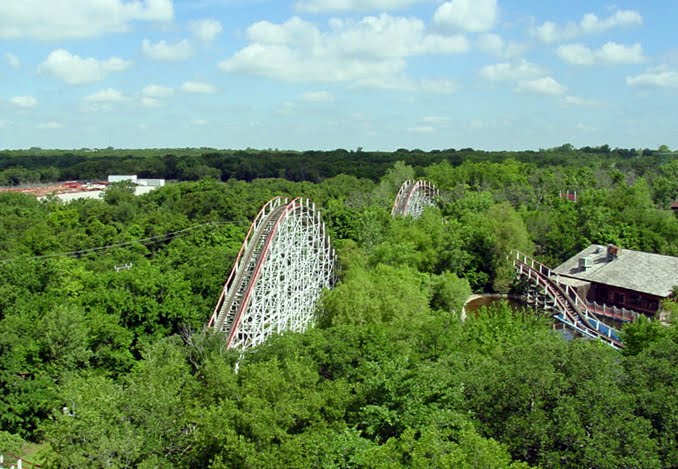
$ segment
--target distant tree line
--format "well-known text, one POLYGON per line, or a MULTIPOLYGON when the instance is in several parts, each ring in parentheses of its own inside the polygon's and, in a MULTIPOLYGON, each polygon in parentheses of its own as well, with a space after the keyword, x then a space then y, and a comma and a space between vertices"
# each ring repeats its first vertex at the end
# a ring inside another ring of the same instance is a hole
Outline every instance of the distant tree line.
POLYGON ((219 150, 202 148, 190 149, 119 150, 113 149, 65 151, 40 149, 4 151, 0 152, 0 186, 12 186, 29 183, 71 180, 101 180, 112 174, 136 174, 142 177, 175 180, 198 180, 205 177, 212 177, 224 181, 232 178, 249 181, 259 178, 283 178, 293 181, 317 182, 341 174, 364 177, 377 182, 396 161, 402 161, 419 171, 424 167, 445 161, 456 167, 464 162, 502 162, 510 159, 540 166, 587 165, 596 164, 618 167, 622 170, 631 170, 641 175, 671 156, 648 149, 641 150, 616 148, 612 149, 607 145, 577 149, 568 143, 559 147, 534 151, 499 151, 487 152, 470 148, 435 150, 429 151, 401 149, 391 152, 350 151, 343 149, 329 151, 219 150))

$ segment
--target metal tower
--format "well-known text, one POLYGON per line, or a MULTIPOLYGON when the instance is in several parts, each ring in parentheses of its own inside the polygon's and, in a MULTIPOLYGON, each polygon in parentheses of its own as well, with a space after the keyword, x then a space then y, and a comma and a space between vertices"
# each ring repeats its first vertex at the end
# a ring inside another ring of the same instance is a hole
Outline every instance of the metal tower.
POLYGON ((439 196, 439 191, 431 182, 423 180, 414 181, 412 180, 406 180, 402 185, 395 199, 391 212, 392 216, 411 216, 417 219, 423 212, 424 208, 435 205, 435 201, 439 196))
POLYGON ((249 230, 208 325, 227 334, 227 347, 244 350, 258 345, 265 341, 270 335, 288 330, 301 332, 314 322, 315 307, 321 291, 332 286, 334 279, 335 254, 319 213, 308 199, 296 198, 290 202, 286 199, 277 197, 265 204, 255 219, 249 230))

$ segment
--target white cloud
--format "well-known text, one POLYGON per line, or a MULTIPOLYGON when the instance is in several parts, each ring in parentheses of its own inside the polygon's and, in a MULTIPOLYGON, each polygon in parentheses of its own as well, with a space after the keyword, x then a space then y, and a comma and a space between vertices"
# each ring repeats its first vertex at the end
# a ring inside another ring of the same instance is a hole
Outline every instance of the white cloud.
POLYGON ((297 0, 294 5, 295 9, 299 11, 311 13, 319 13, 345 11, 359 11, 372 10, 387 11, 404 8, 417 3, 421 3, 427 0, 297 0))
POLYGON ((42 123, 41 123, 37 125, 37 128, 42 129, 48 130, 53 129, 58 129, 63 127, 63 124, 59 122, 55 121, 50 121, 42 123))
POLYGON ((452 120, 448 117, 444 116, 424 116, 422 119, 423 122, 429 124, 433 125, 444 126, 450 123, 451 121, 452 120))
POLYGON ((49 54, 47 58, 39 67, 39 71, 49 73, 69 84, 75 85, 88 84, 94 83, 101 80, 108 74, 112 72, 118 72, 126 70, 131 64, 131 62, 116 57, 112 57, 106 60, 99 60, 92 58, 82 58, 64 49, 56 49, 49 54))
POLYGON ((7 62, 10 67, 17 69, 21 67, 21 63, 17 56, 11 53, 6 53, 5 56, 7 62))
POLYGON ((519 63, 499 63, 483 67, 480 71, 480 74, 485 80, 497 82, 504 81, 515 82, 515 91, 552 95, 560 95, 564 94, 567 88, 559 83, 551 76, 546 76, 546 71, 541 67, 535 64, 522 59, 519 63))
POLYGON ((670 68, 665 65, 651 68, 640 74, 635 76, 626 76, 626 82, 629 86, 633 86, 655 88, 678 88, 678 70, 670 68))
POLYGON ((557 55, 566 62, 577 65, 590 65, 598 63, 615 64, 635 64, 644 62, 646 60, 643 54, 643 49, 641 45, 637 43, 629 46, 612 42, 606 42, 600 49, 594 50, 582 44, 569 44, 558 47, 556 51, 557 55))
POLYGON ((504 57, 508 58, 522 55, 527 49, 526 45, 510 41, 509 42, 505 41, 502 37, 494 33, 486 33, 479 35, 474 44, 481 50, 489 54, 499 57, 504 57))
POLYGON ((571 29, 572 31, 566 34, 564 30, 561 31, 559 26, 555 23, 550 21, 547 21, 540 26, 536 27, 532 30, 532 34, 542 42, 547 43, 551 43, 561 39, 575 37, 579 34, 576 33, 576 25, 571 28, 566 27, 562 29, 571 29))
POLYGON ((161 105, 162 101, 156 98, 151 97, 147 96, 141 96, 140 101, 141 105, 144 107, 148 108, 157 107, 161 105))
POLYGON ((207 94, 213 94, 217 92, 217 88, 207 83, 194 81, 187 81, 180 86, 180 90, 184 92, 192 93, 207 94))
POLYGON ((175 92, 171 87, 163 86, 164 85, 149 84, 142 89, 141 93, 145 96, 153 98, 165 98, 170 96, 175 92))
POLYGON ((482 50, 489 53, 496 55, 501 55, 505 47, 505 41, 497 34, 491 33, 487 33, 479 36, 479 37, 476 41, 476 45, 482 50))
POLYGON ((154 84, 149 84, 142 89, 141 92, 140 102, 143 107, 156 107, 162 104, 162 99, 174 95, 174 89, 166 86, 154 84))
POLYGON ((89 95, 83 98, 85 101, 97 103, 106 102, 118 102, 127 101, 129 98, 124 95, 123 93, 118 90, 112 88, 108 88, 89 95))
POLYGON ((574 106, 581 106, 594 104, 594 101, 589 100, 576 96, 568 95, 564 97, 563 96, 562 100, 564 104, 574 106))
POLYGON ((51 40, 55 39, 96 37, 109 33, 126 32, 130 27, 130 23, 134 21, 170 21, 173 17, 173 9, 172 0, 48 0, 23 0, 17 1, 8 0, 0 2, 0 38, 26 38, 51 40))
POLYGON ((415 127, 410 127, 406 129, 408 132, 419 133, 432 133, 436 132, 436 128, 432 126, 413 126, 415 127))
POLYGON ((644 22, 642 16, 636 10, 618 10, 613 14, 607 18, 601 19, 591 13, 586 14, 578 23, 571 22, 563 25, 559 25, 550 21, 546 21, 541 25, 533 28, 532 33, 539 41, 546 43, 551 43, 563 40, 572 39, 583 35, 599 33, 618 27, 625 27, 641 25, 644 22))
POLYGON ((483 67, 479 73, 482 77, 490 81, 513 81, 524 80, 538 77, 545 74, 544 68, 523 59, 517 63, 499 63, 483 67))
POLYGON ((598 129, 596 127, 588 125, 581 123, 577 123, 576 128, 582 132, 591 133, 597 132, 598 129))
POLYGON ((37 104, 37 99, 31 96, 15 96, 10 99, 10 103, 16 106, 24 108, 34 108, 37 104))
POLYGON ((192 56, 193 50, 188 40, 184 39, 174 44, 171 44, 163 40, 156 43, 153 43, 146 39, 142 40, 142 50, 145 55, 155 60, 168 61, 180 61, 185 60, 192 56))
POLYGON ((84 104, 82 108, 86 112, 111 112, 113 109, 113 104, 128 101, 131 99, 118 90, 111 88, 107 88, 86 96, 83 98, 84 104))
POLYGON ((295 17, 282 24, 276 24, 265 21, 255 23, 249 27, 247 33, 250 44, 219 64, 223 71, 245 73, 294 82, 313 82, 317 83, 348 82, 368 86, 378 86, 382 88, 401 89, 413 86, 403 76, 407 57, 425 54, 449 54, 466 52, 469 47, 468 41, 461 35, 443 36, 429 32, 421 20, 414 18, 401 18, 383 14, 377 17, 369 16, 357 21, 332 20, 329 31, 323 33, 313 24, 295 17))
POLYGON ((549 76, 531 80, 523 80, 518 82, 517 90, 523 92, 531 92, 540 94, 555 95, 560 95, 566 92, 566 87, 558 83, 556 80, 549 76))
POLYGON ((414 91, 418 90, 430 93, 439 94, 451 94, 456 92, 458 88, 457 84, 450 80, 423 80, 414 83, 414 91))
POLYGON ((644 62, 646 60, 643 54, 643 49, 641 45, 637 43, 629 46, 612 42, 606 42, 596 53, 597 58, 606 63, 617 64, 635 64, 644 62))
POLYGON ((643 21, 642 17, 636 10, 617 10, 615 13, 607 18, 601 20, 594 14, 589 13, 584 16, 580 23, 581 30, 585 33, 598 33, 603 32, 612 28, 624 26, 631 26, 642 25, 643 21))
POLYGON ((275 110, 276 114, 283 115, 287 115, 292 113, 296 111, 298 106, 296 105, 298 104, 293 101, 285 101, 279 105, 275 110))
POLYGON ((459 31, 480 32, 491 30, 495 23, 498 15, 497 0, 452 0, 445 2, 438 7, 434 14, 434 23, 442 28, 459 31))
POLYGON ((208 125, 208 121, 204 119, 194 119, 191 121, 191 125, 198 126, 203 126, 208 125))
POLYGON ((580 65, 589 65, 594 63, 595 59, 594 55, 595 55, 594 51, 582 44, 569 44, 558 47, 556 52, 559 57, 568 63, 580 65))
POLYGON ((193 34, 195 36, 204 41, 211 41, 215 39, 222 31, 222 27, 219 21, 212 19, 203 19, 205 20, 194 21, 189 24, 189 28, 193 34))
POLYGON ((329 103, 334 102, 334 96, 330 92, 324 91, 311 91, 303 94, 300 96, 300 100, 312 103, 329 103))

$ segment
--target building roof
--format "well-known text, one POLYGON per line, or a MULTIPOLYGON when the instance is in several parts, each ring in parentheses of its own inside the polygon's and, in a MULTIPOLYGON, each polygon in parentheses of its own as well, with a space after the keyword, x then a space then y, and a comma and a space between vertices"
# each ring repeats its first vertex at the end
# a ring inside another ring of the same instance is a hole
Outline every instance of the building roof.
POLYGON ((670 208, 673 210, 678 210, 678 201, 675 201, 671 203, 670 208))
POLYGON ((563 263, 552 271, 581 280, 623 288, 662 297, 667 297, 671 294, 673 287, 678 285, 678 257, 668 256, 625 249, 620 249, 618 256, 608 258, 607 247, 599 245, 591 245, 563 263), (592 266, 585 270, 579 267, 579 260, 583 257, 590 257, 592 261, 592 266))
POLYGON ((559 282, 561 284, 570 286, 576 288, 587 286, 589 286, 591 282, 586 281, 575 278, 567 277, 561 275, 559 282))

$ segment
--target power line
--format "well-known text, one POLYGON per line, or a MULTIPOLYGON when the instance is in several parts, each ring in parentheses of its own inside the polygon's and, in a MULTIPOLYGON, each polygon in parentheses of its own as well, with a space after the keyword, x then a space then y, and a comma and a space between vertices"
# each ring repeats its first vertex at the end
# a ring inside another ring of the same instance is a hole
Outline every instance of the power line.
POLYGON ((18 260, 42 260, 56 257, 77 256, 114 248, 123 247, 137 244, 148 245, 183 236, 188 232, 205 226, 228 225, 244 225, 250 221, 236 221, 232 222, 211 222, 198 225, 175 231, 140 239, 91 248, 67 252, 48 254, 38 256, 22 257, 18 257, 0 260, 0 263, 6 263, 18 260))

